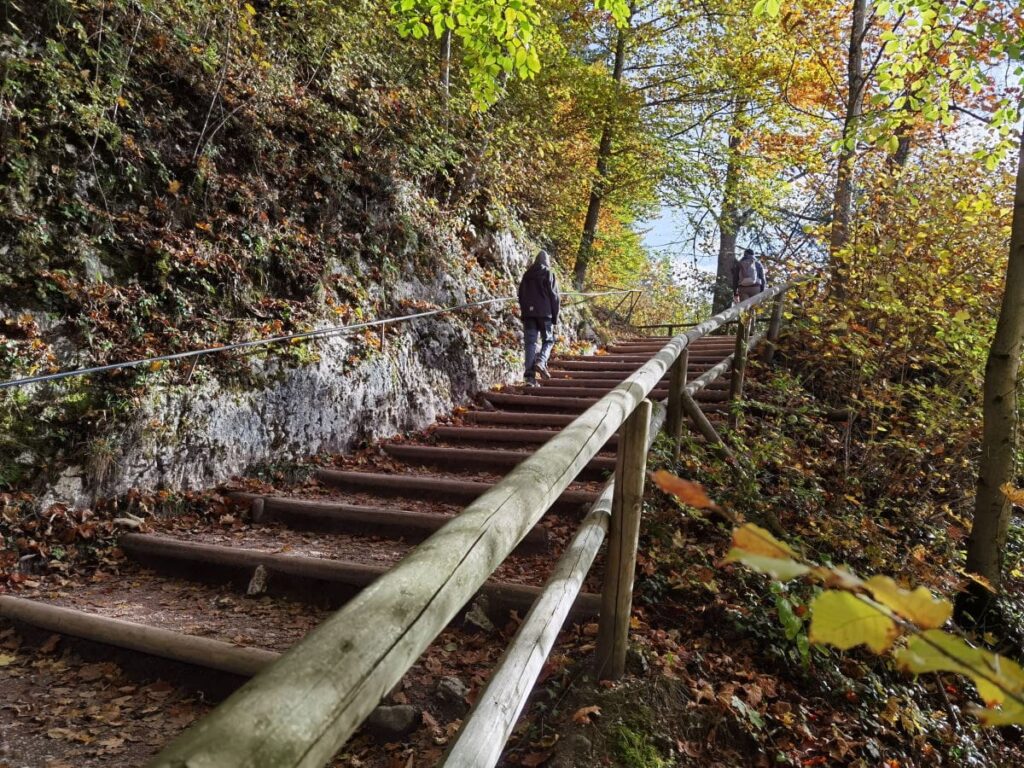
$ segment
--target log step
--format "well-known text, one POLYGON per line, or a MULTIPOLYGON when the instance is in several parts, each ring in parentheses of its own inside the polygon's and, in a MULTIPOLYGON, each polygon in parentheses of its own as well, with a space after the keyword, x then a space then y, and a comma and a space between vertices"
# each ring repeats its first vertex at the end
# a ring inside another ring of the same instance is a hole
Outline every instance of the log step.
POLYGON ((218 640, 190 635, 40 602, 7 596, 0 596, 0 616, 40 629, 137 652, 243 677, 251 677, 278 658, 280 653, 252 647, 241 647, 218 640))
MULTIPOLYGON (((577 378, 598 379, 607 379, 622 382, 638 369, 632 368, 617 370, 585 369, 579 370, 550 368, 551 380, 572 380, 577 378)), ((691 364, 687 367, 690 380, 715 367, 710 364, 691 364)), ((666 383, 670 376, 667 372, 661 381, 666 383)), ((554 360, 551 365, 555 365, 554 360)))
MULTIPOLYGON (((296 555, 288 555, 242 548, 190 542, 166 537, 132 533, 121 537, 119 546, 133 559, 145 566, 194 580, 228 581, 244 586, 248 583, 257 567, 261 565, 269 572, 268 588, 271 593, 282 592, 306 599, 326 598, 345 601, 389 570, 388 566, 370 565, 296 555)), ((497 617, 512 609, 524 616, 542 589, 489 579, 477 594, 486 596, 489 608, 497 617)), ((573 606, 577 617, 597 615, 600 605, 600 595, 582 593, 573 606)))
MULTIPOLYGON (((570 384, 567 382, 563 384, 547 384, 540 387, 522 387, 519 393, 533 397, 553 397, 566 398, 599 397, 611 391, 616 385, 606 382, 601 386, 578 386, 574 383, 570 384)), ((667 387, 657 387, 650 392, 649 397, 658 400, 668 397, 669 392, 667 387)))
MULTIPOLYGON (((605 393, 583 389, 580 396, 562 397, 545 396, 543 388, 536 388, 521 394, 511 393, 488 393, 485 397, 493 406, 535 408, 554 408, 579 412, 597 403, 605 393)), ((701 390, 694 396, 697 401, 703 403, 711 403, 722 402, 728 399, 728 392, 720 390, 707 391, 701 390)), ((655 394, 655 399, 663 399, 667 394, 659 396, 655 394)))
MULTIPOLYGON (((477 410, 464 413, 463 419, 470 422, 484 424, 528 425, 535 426, 566 427, 578 417, 572 414, 541 413, 513 411, 491 411, 477 410)), ((549 436, 554 436, 555 432, 551 431, 549 436)), ((433 434, 438 434, 436 429, 433 434)))
MULTIPOLYGON (((624 380, 618 381, 610 379, 576 377, 572 378, 555 378, 538 380, 543 389, 570 387, 582 387, 598 389, 609 391, 624 380)), ((704 389, 729 389, 729 382, 723 381, 716 381, 707 385, 704 389)), ((654 391, 663 391, 667 396, 667 383, 662 382, 654 391)))
MULTIPOLYGON (((548 429, 510 429, 475 427, 455 427, 443 426, 432 430, 431 435, 436 438, 447 441, 514 443, 543 444, 558 434, 558 430, 548 429)), ((577 417, 571 415, 566 415, 570 422, 577 417)), ((610 440, 607 445, 611 447, 614 443, 610 440)), ((484 414, 489 412, 478 412, 484 414)))
MULTIPOLYGON (((651 359, 655 355, 644 352, 631 354, 585 355, 569 355, 559 356, 553 363, 560 363, 564 361, 586 361, 601 362, 636 363, 638 368, 651 359)), ((718 363, 733 350, 727 351, 708 350, 707 352, 691 350, 689 360, 695 363, 718 363)))
MULTIPOLYGON (((462 503, 469 503, 493 487, 491 483, 422 476, 331 470, 318 470, 315 475, 322 483, 349 491, 362 492, 370 491, 382 494, 421 498, 442 498, 462 503)), ((581 505, 594 503, 599 494, 587 491, 565 490, 554 505, 564 510, 577 508, 581 505)))
MULTIPOLYGON (((430 536, 450 520, 450 516, 396 509, 344 504, 329 501, 265 495, 231 491, 228 496, 237 501, 252 504, 253 523, 279 522, 293 529, 299 530, 387 536, 397 540, 420 541, 430 536)), ((537 549, 546 547, 550 541, 545 528, 534 528, 526 537, 520 546, 537 549)))
MULTIPOLYGON (((450 448, 428 445, 415 445, 399 443, 391 443, 384 446, 384 451, 391 456, 409 462, 454 468, 496 468, 507 471, 533 455, 532 451, 473 449, 450 448)), ((615 458, 597 456, 591 460, 580 475, 599 480, 615 469, 615 458)))

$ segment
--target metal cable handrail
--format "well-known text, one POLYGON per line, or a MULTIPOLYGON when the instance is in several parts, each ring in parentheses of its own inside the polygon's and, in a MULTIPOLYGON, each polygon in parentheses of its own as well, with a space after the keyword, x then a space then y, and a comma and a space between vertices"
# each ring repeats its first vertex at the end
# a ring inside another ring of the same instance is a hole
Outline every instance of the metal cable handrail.
MULTIPOLYGON (((241 342, 108 364, 8 380, 0 383, 0 390, 80 376, 91 375, 108 371, 198 357, 216 353, 227 352, 302 339, 310 339, 380 327, 461 310, 515 301, 518 297, 498 297, 420 312, 413 314, 380 319, 349 325, 335 326, 241 342)), ((642 293, 641 289, 625 289, 598 293, 566 292, 563 296, 579 296, 586 299, 615 295, 642 293)))

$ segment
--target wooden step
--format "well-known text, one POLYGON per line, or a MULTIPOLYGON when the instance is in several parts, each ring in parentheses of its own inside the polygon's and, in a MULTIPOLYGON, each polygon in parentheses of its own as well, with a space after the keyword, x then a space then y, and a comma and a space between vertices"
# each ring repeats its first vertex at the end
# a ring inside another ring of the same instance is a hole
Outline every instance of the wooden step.
MULTIPOLYGON (((249 582, 256 568, 261 565, 269 572, 268 590, 318 602, 324 599, 345 602, 389 570, 388 566, 362 564, 297 555, 289 555, 250 549, 198 543, 147 534, 127 534, 120 539, 120 546, 129 557, 145 566, 197 581, 228 581, 244 588, 249 582)), ((490 610, 498 615, 514 609, 524 616, 542 589, 489 579, 478 593, 486 596, 490 610)), ((597 615, 600 605, 600 595, 581 594, 573 607, 577 617, 597 615)))
POLYGON ((40 602, 0 595, 0 616, 40 629, 129 650, 242 677, 251 677, 279 657, 278 653, 254 647, 243 647, 213 639, 190 635, 40 602))
MULTIPOLYGON (((345 504, 330 501, 237 492, 228 492, 228 496, 235 501, 252 505, 253 523, 279 522, 295 530, 377 535, 412 541, 421 541, 437 531, 450 520, 451 516, 397 509, 345 504)), ((535 549, 547 547, 549 539, 546 529, 534 528, 520 546, 535 549)))
MULTIPOLYGON (((316 478, 324 484, 352 492, 369 492, 407 497, 433 499, 445 499, 460 503, 469 503, 493 487, 492 483, 413 475, 327 470, 316 471, 316 478)), ((555 503, 555 508, 575 510, 582 505, 593 503, 598 498, 598 493, 566 489, 555 503)))
MULTIPOLYGON (((564 355, 557 358, 553 363, 560 363, 564 361, 589 361, 600 362, 637 363, 637 368, 653 358, 654 354, 642 353, 630 354, 584 355, 564 355)), ((695 363, 709 363, 716 364, 726 357, 732 350, 723 351, 710 350, 706 352, 690 351, 689 360, 695 363)))
MULTIPOLYGON (((534 397, 579 398, 601 397, 611 391, 617 385, 613 383, 607 383, 602 386, 578 386, 574 383, 570 384, 569 380, 561 384, 546 384, 539 387, 525 387, 519 388, 518 394, 534 397)), ((666 398, 669 392, 667 387, 655 387, 648 396, 657 400, 666 398)))
MULTIPOLYGON (((528 390, 531 394, 503 393, 488 393, 484 396, 486 401, 495 406, 510 408, 518 407, 523 408, 551 408, 575 412, 580 412, 600 401, 603 394, 595 391, 593 396, 589 397, 578 396, 570 397, 545 397, 543 388, 528 390)), ((720 390, 707 391, 701 390, 696 394, 695 399, 702 403, 720 402, 726 400, 729 392, 720 390)), ((656 394, 655 399, 664 399, 664 395, 660 398, 656 394)))
MULTIPOLYGON (((578 417, 573 414, 542 413, 514 411, 496 411, 474 410, 463 414, 463 419, 469 422, 485 424, 527 425, 536 426, 565 427, 572 423, 578 417)), ((556 433, 552 431, 552 436, 556 433)))
MULTIPOLYGON (((543 444, 558 434, 558 430, 550 429, 528 429, 473 427, 461 427, 443 426, 432 430, 431 435, 438 439, 452 442, 499 443, 543 444)), ((617 437, 613 436, 606 444, 605 449, 614 448, 617 444, 617 437)), ((577 417, 569 415, 570 423, 577 417)))
MULTIPOLYGON (((564 370, 550 369, 551 378, 545 381, 571 381, 578 378, 594 380, 599 379, 613 381, 618 383, 626 379, 636 371, 631 368, 623 371, 613 370, 609 371, 595 370, 564 370)), ((688 366, 688 377, 692 380, 715 366, 708 364, 695 365, 688 366)), ((671 377, 667 373, 660 382, 668 382, 671 377)))
MULTIPOLYGON (((539 383, 543 389, 570 387, 582 387, 600 389, 607 392, 622 382, 611 379, 591 378, 574 378, 562 378, 540 379, 539 383)), ((718 380, 707 385, 704 389, 728 389, 729 381, 718 380)), ((667 378, 654 391, 660 391, 667 395, 667 378)))
MULTIPOLYGON (((401 443, 390 443, 383 446, 384 451, 389 455, 410 463, 445 467, 452 471, 459 469, 498 469, 507 471, 533 455, 532 451, 501 450, 473 448, 469 449, 452 448, 428 445, 417 445, 401 443)), ((580 476, 592 479, 601 479, 615 469, 615 458, 598 456, 591 460, 580 476)))

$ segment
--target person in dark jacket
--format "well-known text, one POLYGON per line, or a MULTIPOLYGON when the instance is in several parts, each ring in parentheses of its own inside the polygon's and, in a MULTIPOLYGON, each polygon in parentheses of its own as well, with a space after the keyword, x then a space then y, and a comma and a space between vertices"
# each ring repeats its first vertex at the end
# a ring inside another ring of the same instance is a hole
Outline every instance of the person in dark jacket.
POLYGON ((525 379, 527 386, 537 386, 536 375, 549 379, 547 361, 554 344, 554 327, 558 321, 560 306, 560 298, 556 277, 551 267, 549 254, 541 249, 535 260, 522 277, 518 291, 518 296, 524 331, 525 359, 525 379), (538 339, 541 345, 538 351, 538 339))
POLYGON ((747 248, 741 260, 734 262, 732 273, 732 286, 736 302, 741 302, 754 296, 764 291, 766 287, 765 271, 762 264, 755 256, 753 250, 747 248))

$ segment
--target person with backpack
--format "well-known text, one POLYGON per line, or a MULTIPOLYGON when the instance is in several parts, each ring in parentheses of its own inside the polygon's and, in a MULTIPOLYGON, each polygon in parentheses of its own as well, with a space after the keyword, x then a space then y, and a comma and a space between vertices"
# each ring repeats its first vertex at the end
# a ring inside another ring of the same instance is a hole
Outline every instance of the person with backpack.
POLYGON ((747 247, 742 258, 734 263, 732 273, 732 285, 734 292, 734 298, 736 302, 742 302, 764 291, 766 287, 765 271, 762 264, 756 257, 752 249, 747 247))
POLYGON ((554 343, 554 327, 558 321, 560 306, 560 298, 556 277, 551 267, 549 254, 541 249, 535 260, 522 277, 518 291, 518 297, 524 332, 525 360, 525 384, 530 387, 538 386, 536 379, 537 374, 546 379, 551 378, 546 365, 554 343), (538 339, 541 344, 538 351, 538 339))

